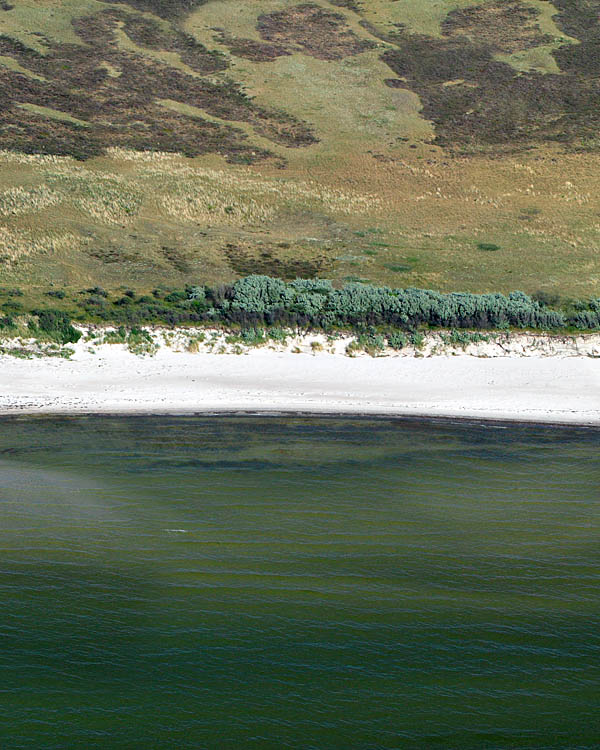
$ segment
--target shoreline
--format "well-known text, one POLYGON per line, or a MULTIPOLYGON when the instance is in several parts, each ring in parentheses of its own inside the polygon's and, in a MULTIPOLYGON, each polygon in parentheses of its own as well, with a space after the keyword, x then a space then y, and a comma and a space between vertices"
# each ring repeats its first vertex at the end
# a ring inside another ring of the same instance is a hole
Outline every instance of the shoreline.
POLYGON ((461 346, 441 345, 440 334, 431 334, 419 351, 408 349, 373 357, 363 353, 351 357, 345 353, 349 338, 309 334, 258 347, 240 347, 238 342, 225 346, 225 332, 213 332, 213 338, 190 345, 190 331, 153 329, 150 333, 157 346, 151 357, 132 354, 124 343, 104 343, 100 329, 87 329, 87 335, 72 347, 71 358, 47 357, 19 358, 6 353, 0 355, 0 416, 33 415, 210 415, 311 416, 470 420, 499 423, 520 423, 600 427, 600 336, 552 337, 530 334, 496 334, 488 340, 461 346))
POLYGON ((204 411, 190 410, 174 410, 154 411, 148 410, 132 411, 58 411, 0 410, 0 424, 9 422, 14 419, 38 419, 58 418, 67 419, 90 418, 128 418, 132 419, 149 418, 195 418, 202 419, 227 418, 302 419, 311 419, 392 421, 414 423, 480 425, 502 429, 521 426, 532 427, 589 430, 600 433, 600 422, 553 421, 491 417, 459 416, 410 413, 355 411, 337 412, 325 410, 321 411, 250 409, 230 410, 229 409, 204 411))

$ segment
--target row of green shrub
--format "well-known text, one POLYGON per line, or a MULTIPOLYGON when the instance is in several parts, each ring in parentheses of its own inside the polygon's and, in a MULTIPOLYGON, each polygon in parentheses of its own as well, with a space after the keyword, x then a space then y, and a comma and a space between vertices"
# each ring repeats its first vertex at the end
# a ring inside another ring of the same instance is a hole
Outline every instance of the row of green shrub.
MULTIPOLYGON (((82 320, 93 320, 128 326, 152 323, 175 325, 199 323, 231 324, 244 328, 256 328, 262 326, 332 328, 350 328, 362 331, 369 327, 383 326, 410 332, 422 327, 493 330, 513 328, 545 330, 569 329, 588 330, 600 329, 600 298, 571 301, 562 308, 542 296, 535 298, 518 291, 507 295, 501 294, 444 293, 413 288, 395 289, 354 282, 337 289, 326 279, 299 279, 289 282, 263 275, 251 275, 229 285, 209 286, 198 285, 170 291, 155 289, 151 294, 139 295, 130 290, 112 296, 98 287, 81 292, 75 300, 74 316, 82 320)), ((66 341, 75 335, 66 316, 55 310, 37 310, 40 329, 54 331, 66 341)), ((9 313, 18 312, 19 304, 13 297, 2 308, 9 313)), ((73 306, 62 291, 50 291, 49 295, 73 306)))
POLYGON ((289 283, 265 276, 250 276, 238 281, 215 297, 213 290, 195 289, 188 294, 198 300, 203 299, 206 309, 216 309, 220 318, 242 324, 262 323, 273 324, 310 324, 322 327, 344 326, 385 325, 411 330, 423 324, 434 327, 495 329, 512 327, 542 329, 564 328, 570 325, 580 328, 597 328, 600 324, 600 299, 590 301, 585 310, 578 311, 571 320, 563 311, 553 309, 521 292, 514 292, 508 295, 498 294, 441 293, 428 290, 412 289, 394 289, 352 282, 339 289, 334 289, 330 282, 322 280, 296 280, 289 283))
POLYGON ((136 296, 134 292, 127 292, 112 301, 103 290, 89 290, 89 295, 80 302, 89 316, 113 322, 135 324, 147 322, 162 322, 172 325, 209 321, 240 324, 244 328, 258 325, 311 326, 327 329, 334 327, 357 327, 385 325, 410 331, 422 326, 450 328, 499 329, 514 327, 547 330, 570 328, 582 330, 600 329, 600 298, 571 302, 568 309, 557 309, 541 299, 535 299, 521 292, 514 292, 508 295, 498 294, 444 293, 419 289, 394 289, 352 282, 336 290, 328 280, 312 279, 299 279, 289 282, 267 276, 253 275, 241 279, 232 284, 214 287, 192 286, 166 293, 156 290, 150 295, 136 296))

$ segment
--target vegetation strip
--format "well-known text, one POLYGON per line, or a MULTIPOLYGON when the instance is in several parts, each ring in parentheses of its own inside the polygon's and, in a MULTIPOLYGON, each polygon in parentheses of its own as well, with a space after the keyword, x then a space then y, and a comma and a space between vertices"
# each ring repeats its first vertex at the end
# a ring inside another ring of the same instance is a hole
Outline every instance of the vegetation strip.
MULTIPOLYGON (((357 335, 356 346, 362 350, 378 350, 387 345, 399 350, 409 343, 417 348, 424 329, 475 329, 505 331, 511 328, 550 331, 591 331, 600 329, 600 298, 572 300, 559 309, 557 300, 538 294, 536 299, 518 291, 508 295, 498 294, 442 293, 414 288, 394 289, 352 282, 336 290, 330 281, 321 279, 299 279, 289 282, 263 275, 250 275, 231 284, 212 287, 197 284, 174 290, 155 289, 149 294, 138 295, 132 289, 115 295, 95 286, 71 297, 63 290, 51 290, 45 293, 50 304, 28 308, 19 300, 24 294, 18 289, 0 289, 0 295, 7 299, 0 305, 0 335, 10 337, 26 333, 64 344, 76 342, 80 336, 70 320, 135 327, 143 324, 221 326, 241 329, 242 341, 269 338, 269 331, 310 329, 328 332, 348 329, 357 335)), ((457 330, 453 335, 458 342, 466 337, 457 330)), ((121 334, 125 342, 124 328, 121 334)))

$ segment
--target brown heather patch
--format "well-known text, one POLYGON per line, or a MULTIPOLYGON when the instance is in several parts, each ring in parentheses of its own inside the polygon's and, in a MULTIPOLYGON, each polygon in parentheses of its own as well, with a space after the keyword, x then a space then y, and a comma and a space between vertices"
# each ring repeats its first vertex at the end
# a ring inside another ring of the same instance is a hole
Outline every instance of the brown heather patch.
POLYGON ((101 246, 97 246, 92 248, 84 248, 86 254, 95 259, 100 261, 105 264, 119 264, 120 267, 126 264, 148 262, 139 252, 130 252, 115 244, 104 242, 101 246))
POLYGON ((315 251, 308 251, 304 247, 300 254, 297 248, 291 248, 288 243, 281 243, 277 246, 270 246, 260 245, 256 246, 228 243, 224 251, 231 268, 239 275, 264 274, 281 278, 288 280, 300 277, 305 278, 314 278, 333 268, 333 260, 326 255, 315 251))
POLYGON ((537 22, 540 14, 539 10, 522 4, 519 0, 495 0, 486 4, 451 11, 442 25, 442 33, 447 36, 466 35, 476 42, 487 45, 495 52, 512 53, 552 42, 554 38, 542 33, 537 22))
POLYGON ((586 76, 600 76, 600 0, 556 0, 553 4, 560 12, 555 19, 560 28, 566 33, 579 39, 581 43, 577 45, 565 45, 554 51, 553 54, 561 70, 586 76))
MULTIPOLYGON (((409 88, 419 95, 423 104, 423 116, 435 124, 438 145, 469 154, 482 152, 501 153, 521 150, 543 142, 557 142, 575 148, 597 148, 597 131, 600 126, 600 80, 580 69, 570 74, 545 74, 537 72, 519 72, 507 63, 494 60, 495 49, 490 42, 472 40, 462 35, 439 38, 402 32, 394 36, 395 48, 387 49, 382 58, 399 77, 385 82, 392 87, 409 88)), ((569 44, 554 53, 560 65, 561 51, 571 49, 569 44)))
POLYGON ((225 121, 241 121, 251 124, 259 135, 291 148, 316 142, 307 125, 280 111, 268 110, 253 103, 234 82, 226 79, 219 82, 197 75, 193 76, 145 55, 119 49, 114 32, 118 24, 125 24, 125 31, 151 46, 164 43, 177 50, 199 71, 210 74, 223 67, 222 57, 209 54, 201 45, 189 43, 188 36, 162 30, 160 26, 118 11, 110 10, 93 16, 75 20, 72 26, 86 45, 56 44, 48 42, 49 52, 44 56, 8 37, 0 37, 0 54, 9 55, 40 78, 32 78, 5 67, 0 67, 0 95, 5 106, 0 114, 0 135, 4 148, 32 153, 70 154, 81 160, 99 154, 107 147, 178 152, 191 156, 209 153, 224 154, 229 161, 251 163, 267 158, 270 152, 252 145, 245 134, 237 128, 167 110, 158 101, 167 98, 193 106, 225 121), (88 127, 55 120, 22 109, 19 104, 30 104, 58 111, 87 123, 88 127))
POLYGON ((250 60, 256 62, 269 62, 274 60, 281 56, 290 55, 291 53, 288 47, 278 44, 272 44, 265 42, 261 42, 251 39, 236 37, 229 34, 224 30, 219 30, 214 39, 228 48, 232 55, 250 60))
POLYGON ((339 7, 345 8, 353 11, 358 13, 361 9, 361 3, 356 0, 329 0, 330 4, 339 7))
POLYGON ((119 19, 123 25, 123 30, 136 45, 152 49, 177 53, 182 61, 195 71, 206 74, 225 70, 228 66, 225 57, 216 51, 209 51, 193 37, 165 23, 161 24, 153 19, 135 14, 114 12, 112 16, 119 19))
MULTIPOLYGON (((0 136, 4 149, 33 154, 43 154, 70 155, 80 159, 86 159, 100 154, 102 150, 100 143, 86 128, 82 128, 61 120, 46 118, 18 107, 7 108, 0 110, 0 136)), ((5 92, 7 88, 3 71, 0 71, 0 91, 5 92)))
POLYGON ((138 10, 152 13, 162 18, 175 20, 179 19, 192 12, 208 1, 206 0, 113 0, 117 3, 124 3, 137 9, 138 10))
POLYGON ((301 52, 323 60, 335 60, 360 53, 374 46, 373 42, 360 38, 349 28, 343 15, 325 9, 313 3, 305 3, 285 10, 259 16, 257 28, 263 39, 296 52, 301 52))
POLYGON ((257 28, 264 41, 260 42, 252 39, 232 36, 225 29, 217 29, 218 33, 217 40, 226 46, 233 55, 257 62, 268 62, 282 56, 300 52, 323 60, 335 60, 360 53, 374 46, 372 42, 361 39, 348 28, 345 18, 341 14, 329 11, 313 3, 306 3, 285 10, 259 16, 257 28))
POLYGON ((558 25, 566 34, 581 40, 586 40, 591 36, 595 36, 598 32, 600 8, 600 4, 599 0, 552 0, 552 5, 559 11, 555 19, 558 25))
POLYGON ((161 249, 162 254, 167 262, 176 270, 184 274, 190 274, 192 267, 184 252, 176 248, 167 246, 163 246, 161 249))

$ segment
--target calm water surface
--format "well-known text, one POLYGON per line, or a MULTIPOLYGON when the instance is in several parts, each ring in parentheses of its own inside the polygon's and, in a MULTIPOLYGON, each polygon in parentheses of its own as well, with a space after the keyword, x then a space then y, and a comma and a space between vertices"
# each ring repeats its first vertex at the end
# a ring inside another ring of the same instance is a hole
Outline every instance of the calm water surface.
POLYGON ((262 418, 83 418, 9 419, 0 422, 0 749, 80 748, 367 749, 600 748, 600 432, 582 429, 338 419, 262 418))

